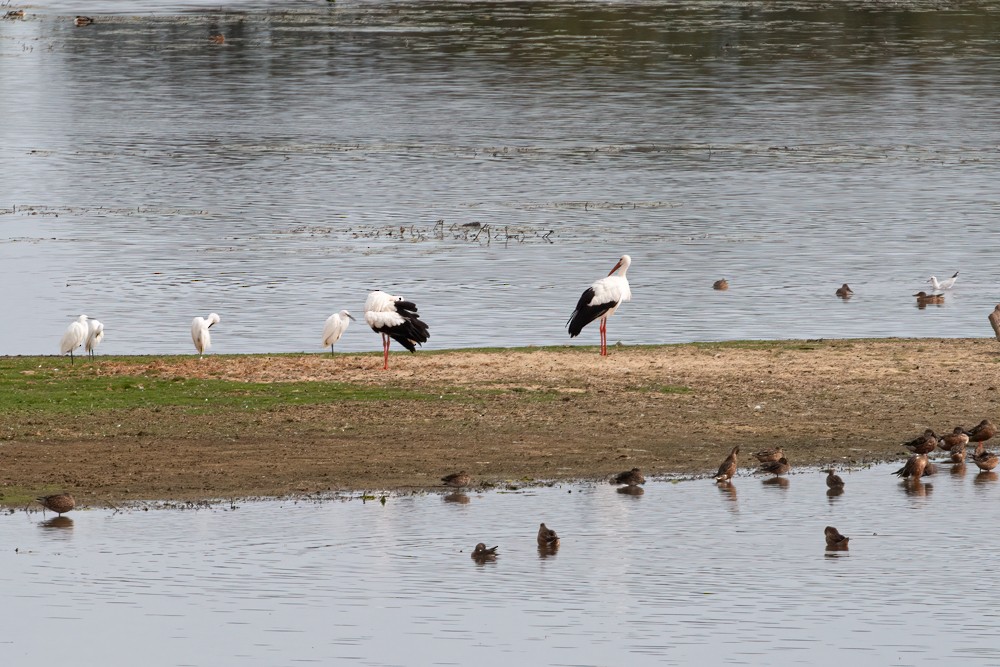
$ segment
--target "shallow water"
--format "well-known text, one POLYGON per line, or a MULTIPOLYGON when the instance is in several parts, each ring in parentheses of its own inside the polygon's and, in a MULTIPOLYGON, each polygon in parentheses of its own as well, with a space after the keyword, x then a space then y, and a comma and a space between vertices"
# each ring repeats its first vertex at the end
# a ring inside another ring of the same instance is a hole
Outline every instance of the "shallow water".
MULTIPOLYGON (((4 90, 0 145, 0 279, 6 286, 0 354, 54 353, 66 324, 82 311, 107 325, 103 353, 189 352, 189 319, 216 310, 224 319, 213 335, 216 353, 317 350, 324 317, 344 307, 359 315, 367 291, 380 287, 416 300, 431 328, 430 348, 567 343, 564 324, 582 289, 630 252, 634 298, 612 321, 609 338, 629 344, 746 338, 991 335, 985 317, 998 300, 996 177, 1000 142, 997 106, 1000 14, 991 2, 862 2, 838 3, 610 2, 71 3, 54 0, 30 6, 25 21, 0 21, 0 86, 4 90), (912 295, 932 273, 944 278, 959 269, 962 277, 944 306, 917 310, 912 295), (847 304, 832 293, 844 281, 857 292, 847 304), (76 29, 70 17, 86 12, 96 25, 76 29), (709 289, 722 276, 733 285, 725 294, 709 289), (207 41, 216 30, 227 36, 223 46, 207 41)), ((355 325, 338 346, 345 351, 378 349, 377 336, 355 325)), ((586 330, 582 342, 595 344, 598 332, 586 330)))
POLYGON ((601 665, 630 663, 825 664, 846 658, 863 664, 998 663, 1000 654, 993 632, 998 616, 988 567, 996 548, 990 508, 1000 500, 997 475, 953 474, 946 467, 914 491, 889 474, 894 464, 843 474, 847 485, 842 496, 828 497, 822 473, 793 474, 780 486, 752 476, 738 477, 728 491, 707 480, 649 482, 641 496, 623 495, 610 485, 568 485, 521 491, 388 498, 388 503, 277 501, 217 504, 213 509, 70 513, 66 527, 50 527, 51 515, 18 513, 0 517, 0 579, 9 612, 0 631, 0 660, 7 664, 65 661, 114 665, 287 664, 341 660, 370 665, 459 664, 601 665), (560 532, 563 544, 553 556, 540 554, 534 541, 539 520, 560 532), (827 553, 822 534, 828 524, 851 536, 850 551, 827 553), (496 561, 478 565, 469 555, 478 540, 501 546, 496 561))

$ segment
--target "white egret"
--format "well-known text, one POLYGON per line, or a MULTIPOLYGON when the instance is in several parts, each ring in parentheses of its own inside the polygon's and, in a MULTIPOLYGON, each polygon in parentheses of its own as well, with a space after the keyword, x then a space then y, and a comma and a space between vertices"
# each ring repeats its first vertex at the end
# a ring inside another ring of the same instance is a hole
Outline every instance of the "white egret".
POLYGON ((333 355, 334 352, 334 345, 342 336, 347 329, 351 321, 356 319, 346 310, 343 310, 330 316, 325 322, 323 334, 323 347, 329 346, 333 355))
POLYGON ((207 318, 195 317, 192 322, 191 329, 191 334, 195 347, 201 356, 211 347, 211 339, 209 329, 214 325, 220 322, 220 316, 215 313, 210 313, 207 318))
POLYGON ((63 335, 60 342, 60 354, 64 355, 69 352, 71 359, 71 363, 75 363, 73 351, 82 346, 86 340, 88 333, 88 317, 85 315, 81 315, 69 325, 63 335))
POLYGON ((91 357, 95 356, 95 348, 103 341, 104 335, 104 325, 99 320, 93 319, 88 319, 88 332, 85 343, 85 350, 91 357))

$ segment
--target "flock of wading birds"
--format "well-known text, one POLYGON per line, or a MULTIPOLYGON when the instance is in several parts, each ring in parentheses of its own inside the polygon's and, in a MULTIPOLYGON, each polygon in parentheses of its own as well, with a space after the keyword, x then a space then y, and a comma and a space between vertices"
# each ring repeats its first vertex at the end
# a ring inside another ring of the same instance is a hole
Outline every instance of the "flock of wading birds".
MULTIPOLYGON (((905 479, 919 483, 921 477, 934 474, 935 466, 927 457, 937 446, 949 454, 948 461, 956 465, 965 465, 968 442, 978 443, 971 459, 984 472, 992 471, 1000 462, 998 455, 985 450, 984 443, 995 435, 996 429, 987 418, 970 431, 958 426, 949 434, 939 438, 930 428, 921 436, 903 445, 914 453, 895 474, 905 479)), ((384 359, 383 369, 388 369, 389 341, 395 340, 411 352, 429 339, 429 328, 419 317, 417 305, 400 297, 379 290, 369 293, 364 308, 365 323, 382 336, 384 359)), ((632 299, 626 273, 631 263, 630 255, 623 255, 606 276, 595 281, 581 295, 566 325, 571 338, 579 335, 586 324, 600 320, 601 355, 607 356, 606 333, 607 320, 623 302, 632 299)), ((60 354, 71 354, 82 346, 91 356, 104 337, 104 327, 101 321, 82 315, 69 325, 60 342, 60 354)), ((198 353, 203 356, 211 344, 210 329, 222 320, 217 313, 211 313, 206 317, 194 317, 191 326, 192 341, 198 353)), ((334 346, 354 318, 346 309, 330 316, 325 322, 322 345, 334 351, 334 346)), ((790 465, 781 448, 754 453, 761 465, 760 472, 780 476, 789 472, 790 465)), ((955 286, 957 273, 941 283, 933 276, 927 281, 933 285, 934 293, 916 293, 918 306, 943 303, 943 292, 955 286)), ((611 482, 623 485, 620 492, 638 494, 645 479, 637 467, 616 476, 611 482)), ((37 498, 42 505, 60 515, 73 509, 76 502, 70 494, 63 493, 37 498)), ((737 458, 741 447, 736 446, 721 464, 715 479, 718 484, 728 484, 737 470, 737 458)), ((556 532, 541 523, 537 538, 539 549, 554 551, 560 544, 556 532)), ((842 536, 836 528, 829 526, 825 530, 827 548, 831 550, 847 550, 850 537, 842 536)), ((460 488, 471 485, 471 475, 462 471, 441 478, 445 485, 460 488)), ((484 560, 496 558, 498 548, 479 543, 472 553, 473 559, 484 560)), ((843 492, 844 482, 832 469, 827 469, 827 484, 831 493, 843 492)), ((846 282, 835 294, 845 300, 854 294, 846 282)), ((726 290, 730 285, 723 278, 712 285, 715 290, 726 290)))

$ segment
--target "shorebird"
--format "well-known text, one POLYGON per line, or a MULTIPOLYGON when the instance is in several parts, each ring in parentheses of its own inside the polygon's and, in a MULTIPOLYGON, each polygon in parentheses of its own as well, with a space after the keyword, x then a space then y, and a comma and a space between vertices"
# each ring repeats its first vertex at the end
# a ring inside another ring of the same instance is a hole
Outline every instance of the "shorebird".
POLYGON ((926 454, 914 454, 907 459, 903 467, 893 473, 898 476, 904 478, 911 478, 918 480, 923 476, 931 474, 933 471, 928 472, 928 458, 926 454))
POLYGON ((71 358, 71 363, 75 363, 74 354, 74 350, 82 346, 87 339, 88 331, 88 317, 82 314, 68 326, 61 339, 60 344, 60 353, 64 355, 69 352, 71 358))
POLYGON ((833 468, 823 471, 827 473, 826 483, 829 489, 842 489, 845 485, 843 479, 835 473, 833 468))
POLYGON ((490 548, 486 547, 485 543, 478 543, 475 547, 471 555, 474 560, 481 561, 494 560, 497 554, 498 546, 495 546, 490 548))
POLYGON ((36 498, 37 501, 45 508, 55 512, 60 515, 75 509, 75 500, 71 494, 67 493, 60 493, 36 498))
POLYGON ((384 370, 388 370, 388 362, 390 339, 395 340, 412 353, 416 351, 416 345, 421 345, 429 339, 429 329, 427 324, 420 320, 417 307, 414 303, 377 289, 368 295, 365 305, 365 320, 373 331, 382 335, 384 358, 384 370))
POLYGON ((790 465, 788 461, 784 456, 778 459, 778 460, 762 464, 760 468, 761 472, 769 473, 776 476, 788 473, 790 469, 790 465))
POLYGON ((937 292, 948 290, 954 287, 956 281, 960 271, 956 271, 951 277, 941 282, 938 281, 936 277, 932 275, 926 282, 930 283, 934 291, 937 292))
POLYGON ((632 468, 631 470, 622 472, 616 475, 611 482, 613 484, 622 484, 631 486, 640 485, 645 483, 645 479, 639 468, 632 468))
POLYGON ((956 464, 964 465, 966 459, 967 447, 966 443, 953 446, 950 451, 949 461, 956 464))
POLYGON ((846 299, 851 297, 854 293, 847 283, 844 283, 841 287, 836 290, 836 296, 846 299))
POLYGON ((737 457, 741 447, 738 445, 732 448, 730 453, 719 466, 717 474, 714 478, 716 482, 725 482, 731 479, 737 470, 737 457))
POLYGON ((722 291, 728 290, 729 284, 727 280, 724 278, 719 280, 718 280, 713 283, 713 289, 717 290, 722 291))
POLYGON ((586 325, 595 320, 600 320, 601 356, 607 356, 607 337, 606 333, 607 319, 616 312, 621 303, 631 299, 631 293, 626 274, 631 262, 630 256, 626 254, 622 256, 606 277, 599 279, 583 292, 567 324, 569 333, 571 338, 578 336, 586 325))
POLYGON ((951 434, 947 434, 938 438, 938 445, 942 450, 951 451, 956 447, 960 446, 964 447, 969 441, 969 436, 965 431, 964 427, 960 426, 956 426, 951 434))
POLYGON ((545 523, 541 523, 537 536, 537 542, 539 547, 550 548, 556 547, 560 544, 560 540, 555 531, 546 527, 545 523))
POLYGON ((996 433, 996 428, 989 419, 984 419, 979 424, 969 431, 966 431, 970 442, 984 442, 990 440, 996 433))
POLYGON ((827 526, 824 531, 826 543, 828 548, 834 550, 844 550, 848 549, 848 543, 850 538, 841 534, 835 527, 827 526))
POLYGON ((464 471, 450 474, 441 478, 441 481, 447 486, 459 488, 468 487, 471 483, 471 475, 464 471))
POLYGON ((902 445, 915 454, 923 454, 932 452, 938 446, 938 438, 932 429, 926 429, 924 434, 902 445))
POLYGON ((103 341, 104 335, 104 325, 99 320, 93 319, 88 319, 88 332, 84 346, 85 350, 90 357, 94 357, 96 347, 103 341))
POLYGON ((766 463, 778 461, 780 459, 784 456, 783 448, 779 447, 755 452, 754 455, 760 463, 766 463))
POLYGON ((324 325, 322 346, 325 347, 329 346, 331 350, 331 355, 334 354, 334 345, 342 336, 347 329, 351 321, 356 319, 346 310, 342 310, 328 317, 324 325))
POLYGON ((983 442, 977 444, 976 450, 972 457, 973 461, 981 471, 988 472, 994 469, 1000 462, 1000 457, 996 453, 990 452, 985 450, 983 442))
POLYGON ((211 312, 206 319, 199 316, 194 318, 191 325, 191 334, 194 345, 196 349, 201 357, 211 346, 210 328, 221 321, 220 315, 211 312))

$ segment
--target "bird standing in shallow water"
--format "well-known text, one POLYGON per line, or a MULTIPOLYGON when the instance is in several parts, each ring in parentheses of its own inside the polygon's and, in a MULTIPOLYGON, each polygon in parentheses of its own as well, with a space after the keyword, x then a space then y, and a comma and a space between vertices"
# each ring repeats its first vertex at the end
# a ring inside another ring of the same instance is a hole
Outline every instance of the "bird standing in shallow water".
POLYGON ((416 345, 421 345, 429 339, 429 329, 427 324, 420 320, 415 303, 405 300, 401 297, 392 295, 377 289, 368 295, 365 305, 365 320, 374 332, 381 334, 383 342, 384 362, 383 370, 388 370, 388 362, 390 339, 396 340, 412 353, 416 351, 416 345))
POLYGON ((911 478, 918 481, 922 476, 930 475, 934 470, 927 471, 929 464, 927 454, 915 454, 909 457, 903 467, 893 473, 898 476, 904 478, 911 478))
POLYGON ((972 457, 973 461, 981 471, 988 472, 994 469, 1000 462, 1000 456, 992 452, 986 451, 982 441, 977 444, 976 450, 972 457))
POLYGON ((196 317, 192 320, 191 331, 192 340, 196 349, 201 357, 211 346, 210 328, 221 321, 220 315, 214 313, 210 313, 207 318, 196 317))
POLYGON ((738 445, 733 448, 729 454, 720 465, 717 474, 714 479, 718 482, 724 482, 730 480, 734 475, 737 470, 737 456, 740 450, 740 446, 738 445))
POLYGON ((72 495, 65 493, 60 493, 37 498, 36 500, 45 508, 55 512, 60 515, 75 509, 75 500, 72 495))
POLYGON ((60 344, 60 353, 64 355, 69 352, 71 359, 71 363, 75 363, 73 351, 82 346, 86 341, 88 333, 88 317, 85 315, 80 315, 77 319, 68 326, 61 339, 60 344))
POLYGON ((823 471, 827 473, 826 483, 829 489, 834 489, 843 488, 845 484, 842 478, 834 472, 833 468, 823 471))
POLYGON ((323 347, 330 347, 332 356, 334 353, 334 345, 342 336, 347 329, 351 320, 356 319, 346 310, 342 310, 332 315, 325 321, 323 335, 323 347))
POLYGON ((786 474, 790 469, 790 465, 788 461, 785 457, 781 457, 779 460, 762 464, 760 468, 761 472, 769 473, 776 476, 786 474))
POLYGON ((607 338, 606 331, 607 319, 616 312, 621 303, 631 299, 631 293, 626 274, 632 260, 628 254, 622 256, 606 277, 599 279, 583 292, 567 324, 569 333, 571 338, 578 336, 586 325, 595 320, 600 320, 601 355, 607 357, 607 338))
POLYGON ((560 540, 555 531, 546 527, 545 523, 541 523, 537 536, 537 542, 540 547, 551 548, 559 546, 560 540))

